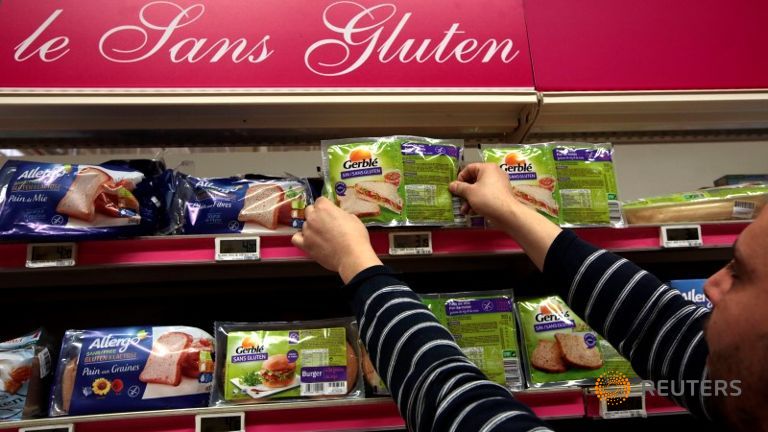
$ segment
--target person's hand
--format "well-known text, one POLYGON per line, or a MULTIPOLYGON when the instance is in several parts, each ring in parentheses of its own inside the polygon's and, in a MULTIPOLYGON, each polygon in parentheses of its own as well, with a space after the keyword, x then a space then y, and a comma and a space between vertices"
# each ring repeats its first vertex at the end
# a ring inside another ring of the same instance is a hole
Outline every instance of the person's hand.
POLYGON ((450 192, 468 201, 462 206, 462 212, 466 214, 471 210, 491 220, 494 225, 505 231, 516 240, 539 269, 543 269, 545 258, 551 244, 561 231, 560 227, 552 223, 539 213, 520 202, 514 197, 508 177, 498 166, 490 163, 483 164, 473 163, 464 168, 459 174, 456 182, 450 183, 450 192))
POLYGON ((370 240, 367 229, 357 217, 342 210, 326 198, 322 197, 305 209, 305 220, 301 231, 296 233, 292 238, 292 243, 304 251, 326 269, 337 272, 346 284, 357 274, 366 268, 382 264, 370 244, 370 240))
POLYGON ((514 198, 510 184, 509 179, 499 167, 491 163, 473 163, 464 168, 459 174, 457 180, 450 184, 450 192, 466 200, 462 208, 462 213, 467 214, 471 210, 478 214, 500 223, 507 219, 509 214, 523 206, 514 198))

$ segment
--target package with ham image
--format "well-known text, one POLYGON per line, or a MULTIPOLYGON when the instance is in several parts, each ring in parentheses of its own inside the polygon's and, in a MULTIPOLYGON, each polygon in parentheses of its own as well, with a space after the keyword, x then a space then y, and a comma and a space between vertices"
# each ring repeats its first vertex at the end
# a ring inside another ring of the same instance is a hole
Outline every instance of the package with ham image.
MULTIPOLYGON (((123 165, 95 165, 57 164, 10 160, 0 170, 0 233, 8 237, 31 237, 44 236, 48 239, 55 237, 111 237, 153 234, 157 227, 159 213, 163 206, 161 200, 168 186, 162 187, 161 177, 131 167, 130 162, 123 165)), ((156 163, 159 171, 165 170, 162 161, 148 161, 156 163)))
POLYGON ((305 207, 313 201, 311 191, 306 179, 271 177, 252 175, 210 178, 197 178, 178 172, 175 179, 175 189, 169 210, 172 222, 170 232, 176 234, 287 234, 297 231, 303 223, 305 207))
POLYGON ((206 332, 198 328, 182 326, 163 327, 132 327, 86 330, 69 330, 65 334, 51 398, 50 416, 90 414, 129 411, 202 407, 207 405, 214 371, 213 354, 213 338, 206 332))

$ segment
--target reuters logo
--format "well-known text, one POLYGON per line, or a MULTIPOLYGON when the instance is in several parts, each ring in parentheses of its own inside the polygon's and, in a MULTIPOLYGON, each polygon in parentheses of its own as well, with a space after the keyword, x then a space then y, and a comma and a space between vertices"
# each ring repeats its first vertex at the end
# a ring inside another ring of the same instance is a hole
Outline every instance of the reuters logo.
POLYGON ((617 405, 627 400, 631 391, 631 387, 629 379, 622 373, 614 371, 610 371, 600 375, 596 382, 594 390, 597 396, 601 401, 605 401, 609 405, 617 405))

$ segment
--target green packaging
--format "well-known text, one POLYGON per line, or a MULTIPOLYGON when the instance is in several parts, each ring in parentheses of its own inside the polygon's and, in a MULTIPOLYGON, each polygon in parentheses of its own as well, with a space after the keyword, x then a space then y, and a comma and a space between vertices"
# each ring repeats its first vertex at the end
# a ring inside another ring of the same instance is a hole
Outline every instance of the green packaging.
POLYGON ((212 398, 212 405, 255 403, 278 399, 324 397, 349 397, 362 396, 359 362, 360 354, 357 345, 357 333, 351 320, 326 320, 313 322, 291 323, 216 323, 217 335, 216 356, 217 360, 215 383, 212 398))
POLYGON ((518 345, 516 338, 516 326, 513 309, 513 298, 511 290, 472 292, 446 294, 430 294, 422 295, 422 300, 436 316, 439 322, 446 326, 454 337, 458 345, 471 361, 477 365, 489 379, 507 387, 514 391, 521 390, 523 386, 518 345))
POLYGON ((464 146, 460 140, 440 140, 420 137, 400 136, 387 137, 328 140, 322 142, 325 183, 324 195, 333 201, 343 209, 358 216, 367 225, 387 226, 410 225, 452 225, 465 223, 459 212, 460 206, 459 199, 452 196, 449 190, 449 184, 456 180, 464 146))
POLYGON ((559 194, 557 176, 551 146, 547 144, 507 144, 498 146, 488 147, 484 146, 481 150, 483 161, 496 164, 508 175, 514 194, 517 199, 546 217, 554 223, 560 224, 560 205, 558 201, 559 194))
POLYGON ((525 350, 526 379, 530 387, 547 387, 563 385, 591 385, 602 374, 608 372, 618 372, 631 379, 637 378, 629 362, 625 359, 570 309, 559 296, 550 296, 517 301, 516 307, 525 350))
POLYGON ((556 142, 551 144, 553 158, 557 175, 559 191, 559 202, 561 210, 561 225, 568 226, 611 225, 617 226, 623 223, 616 182, 613 160, 613 146, 609 143, 576 143, 556 142))

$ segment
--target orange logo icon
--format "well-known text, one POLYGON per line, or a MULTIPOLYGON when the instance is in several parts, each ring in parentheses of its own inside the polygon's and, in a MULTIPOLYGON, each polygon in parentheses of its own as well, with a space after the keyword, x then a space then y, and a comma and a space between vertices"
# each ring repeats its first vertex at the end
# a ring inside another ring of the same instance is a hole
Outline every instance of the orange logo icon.
POLYGON ((594 390, 597 396, 601 401, 605 401, 609 405, 617 405, 627 400, 631 391, 631 387, 629 379, 622 373, 614 371, 609 371, 600 375, 596 382, 594 390))
POLYGON ((505 158, 505 164, 509 166, 514 166, 522 164, 525 164, 527 161, 517 153, 516 152, 512 152, 508 154, 507 154, 505 158))
POLYGON ((349 156, 349 160, 354 162, 359 161, 368 160, 372 158, 371 151, 366 148, 356 148, 351 152, 349 156))

